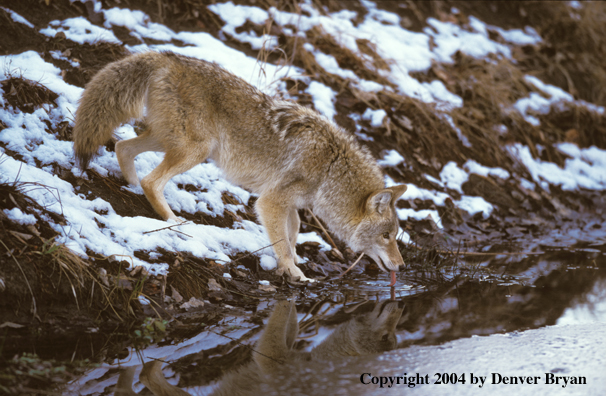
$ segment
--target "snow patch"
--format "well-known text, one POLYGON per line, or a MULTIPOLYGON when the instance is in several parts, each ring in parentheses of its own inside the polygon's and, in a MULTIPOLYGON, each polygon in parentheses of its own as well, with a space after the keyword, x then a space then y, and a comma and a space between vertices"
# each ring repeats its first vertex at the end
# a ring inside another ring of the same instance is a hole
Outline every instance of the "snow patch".
POLYGON ((517 160, 527 168, 534 181, 541 185, 544 189, 548 189, 548 184, 561 186, 562 189, 568 191, 583 188, 594 190, 602 190, 606 189, 606 151, 595 147, 591 147, 586 149, 581 149, 577 146, 571 143, 562 143, 555 145, 559 150, 572 157, 565 160, 565 164, 564 169, 553 163, 532 158, 529 147, 517 143, 507 147, 508 151, 513 158, 517 160))
POLYGON ((384 109, 372 110, 371 108, 367 108, 363 114, 362 115, 362 119, 367 120, 369 120, 372 127, 381 127, 385 118, 387 114, 384 109))
POLYGON ((87 43, 90 44, 94 44, 100 42, 105 42, 117 44, 122 44, 122 42, 116 38, 112 31, 101 28, 93 24, 83 17, 76 17, 61 21, 55 20, 50 22, 48 27, 40 30, 40 33, 53 38, 57 33, 62 32, 65 34, 66 38, 81 44, 87 43))
POLYGON ((10 14, 12 20, 15 22, 23 24, 32 29, 36 28, 35 27, 32 23, 28 21, 28 20, 17 13, 9 9, 4 7, 0 7, 0 9, 1 9, 10 14))
POLYGON ((36 224, 37 221, 35 216, 30 214, 26 214, 22 212, 19 208, 16 207, 10 210, 8 209, 3 209, 3 213, 12 221, 22 225, 31 225, 36 224))
POLYGON ((382 160, 378 160, 378 164, 383 167, 391 166, 395 167, 406 160, 395 150, 389 150, 386 154, 384 158, 382 160))
POLYGON ((305 92, 311 95, 314 106, 317 111, 325 116, 330 120, 334 120, 334 116, 336 115, 336 111, 334 106, 335 96, 336 96, 333 90, 325 85, 321 83, 312 80, 305 92))

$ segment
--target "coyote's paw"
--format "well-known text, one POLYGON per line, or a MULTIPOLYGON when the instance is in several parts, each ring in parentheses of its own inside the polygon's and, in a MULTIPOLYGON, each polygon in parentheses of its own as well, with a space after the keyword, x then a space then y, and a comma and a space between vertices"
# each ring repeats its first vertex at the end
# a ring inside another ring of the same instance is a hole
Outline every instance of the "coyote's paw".
POLYGON ((306 277, 298 267, 294 266, 292 267, 288 267, 286 268, 282 267, 277 269, 276 273, 279 277, 284 274, 288 275, 291 281, 296 282, 315 282, 315 280, 310 278, 306 277))
POLYGON ((187 223, 188 221, 175 216, 173 217, 169 217, 166 221, 171 224, 178 224, 176 225, 187 223))

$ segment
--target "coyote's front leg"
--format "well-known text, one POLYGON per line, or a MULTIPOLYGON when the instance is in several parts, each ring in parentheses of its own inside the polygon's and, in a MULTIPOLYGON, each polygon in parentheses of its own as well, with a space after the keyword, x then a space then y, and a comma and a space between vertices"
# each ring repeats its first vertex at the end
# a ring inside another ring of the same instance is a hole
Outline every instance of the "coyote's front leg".
POLYGON ((253 355, 254 360, 265 374, 274 374, 276 369, 283 365, 290 354, 299 330, 297 318, 297 314, 294 296, 291 301, 282 300, 276 302, 274 309, 262 334, 256 345, 256 351, 253 355))
POLYGON ((271 244, 278 259, 278 268, 277 273, 280 275, 285 273, 294 281, 314 281, 305 276, 301 270, 295 264, 296 253, 289 237, 289 225, 295 220, 289 221, 289 217, 295 209, 291 206, 286 198, 289 194, 272 192, 270 193, 265 192, 259 198, 256 203, 256 209, 262 224, 266 229, 271 244))

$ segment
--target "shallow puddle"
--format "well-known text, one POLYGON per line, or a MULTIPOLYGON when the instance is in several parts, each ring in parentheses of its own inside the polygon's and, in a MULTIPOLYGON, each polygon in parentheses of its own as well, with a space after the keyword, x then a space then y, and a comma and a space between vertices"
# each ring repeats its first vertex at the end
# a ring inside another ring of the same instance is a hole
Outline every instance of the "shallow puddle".
MULTIPOLYGON (((4 354, 17 349, 56 359, 88 359, 103 363, 71 383, 63 394, 112 394, 119 379, 122 387, 142 391, 141 378, 168 378, 164 386, 175 385, 191 394, 228 394, 237 390, 254 391, 277 389, 271 382, 280 378, 283 364, 301 361, 316 367, 324 367, 327 378, 313 377, 319 388, 326 381, 339 381, 332 372, 335 367, 348 363, 344 356, 356 356, 357 361, 390 350, 407 348, 413 345, 434 345, 461 338, 515 332, 557 324, 592 323, 601 327, 606 319, 606 256, 600 247, 570 251, 558 250, 530 256, 506 255, 477 257, 453 268, 420 270, 409 270, 400 274, 395 288, 388 288, 388 276, 383 274, 374 278, 360 274, 357 279, 334 280, 319 288, 293 289, 296 303, 292 306, 285 300, 263 299, 251 310, 228 307, 219 314, 183 314, 170 323, 163 340, 156 342, 152 336, 137 346, 122 344, 127 338, 117 334, 100 334, 91 329, 85 334, 64 334, 36 345, 5 345, 4 354), (140 375, 142 362, 148 364, 140 375), (261 372, 275 373, 265 377, 261 372)), ((343 379, 342 388, 347 390, 349 381, 343 379)), ((351 373, 356 382, 360 374, 351 373)))

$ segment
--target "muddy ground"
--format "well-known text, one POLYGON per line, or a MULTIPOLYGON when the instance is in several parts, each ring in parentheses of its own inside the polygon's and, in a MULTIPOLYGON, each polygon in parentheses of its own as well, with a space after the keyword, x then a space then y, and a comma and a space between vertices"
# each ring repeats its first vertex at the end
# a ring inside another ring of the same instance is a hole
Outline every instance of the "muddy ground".
MULTIPOLYGON (((396 297, 407 304, 406 319, 398 325, 398 332, 418 335, 397 345, 401 348, 411 344, 435 344, 471 335, 518 330, 554 324, 566 309, 606 278, 606 197, 602 191, 522 188, 520 178, 532 179, 527 170, 509 158, 502 147, 515 141, 529 146, 534 156, 563 166, 566 156, 553 146, 563 141, 606 149, 606 117, 578 105, 539 116, 541 127, 530 126, 519 114, 502 111, 533 90, 522 77, 529 73, 570 93, 575 98, 606 107, 604 62, 606 51, 606 5, 591 2, 574 18, 564 3, 542 2, 407 2, 408 8, 393 7, 395 2, 376 2, 379 8, 399 13, 407 30, 422 31, 429 17, 463 24, 472 15, 486 23, 508 29, 532 26, 545 40, 539 45, 514 47, 513 58, 484 62, 459 53, 452 65, 437 64, 413 77, 423 81, 441 80, 447 88, 464 99, 464 105, 451 113, 456 126, 468 137, 471 147, 463 145, 452 126, 436 115, 434 106, 387 91, 365 96, 336 75, 324 73, 299 43, 276 30, 282 48, 292 62, 337 92, 335 121, 351 132, 357 129, 350 115, 361 113, 367 107, 387 110, 388 117, 381 127, 372 127, 368 121, 360 121, 361 131, 375 140, 364 142, 378 159, 386 150, 397 149, 407 163, 385 169, 396 182, 412 183, 424 189, 447 190, 421 175, 439 177, 440 169, 451 160, 460 164, 470 157, 488 167, 501 167, 516 176, 510 179, 472 175, 462 187, 464 193, 482 197, 496 208, 489 217, 471 216, 449 204, 440 208, 430 200, 399 201, 402 208, 438 210, 444 228, 440 229, 431 219, 405 221, 400 226, 411 235, 411 243, 399 245, 408 268, 398 278, 403 287, 389 291, 386 278, 368 258, 343 279, 338 277, 356 257, 338 240, 334 250, 325 254, 314 242, 297 246, 297 254, 310 260, 302 267, 307 276, 325 279, 314 285, 295 284, 262 269, 254 252, 231 257, 231 263, 220 263, 179 252, 135 253, 139 260, 172 263, 168 276, 154 276, 141 269, 130 270, 128 258, 102 257, 90 251, 87 261, 52 240, 59 234, 45 222, 46 215, 58 224, 65 224, 60 215, 46 210, 26 195, 27 190, 44 186, 3 180, 0 191, 0 390, 15 394, 59 393, 64 385, 92 367, 127 356, 130 347, 176 344, 208 329, 219 333, 229 327, 225 319, 241 318, 260 326, 269 314, 268 300, 297 296, 297 309, 316 318, 314 326, 332 326, 346 321, 354 314, 345 310, 345 304, 365 302, 371 310, 371 301, 396 297), (15 224, 1 210, 15 207, 38 218, 35 226, 15 224), (440 309, 442 302, 455 298, 460 310, 440 309), (509 133, 495 137, 492 132, 495 125, 505 125, 509 133), (325 305, 343 308, 318 317, 325 305), (141 305, 141 293, 153 300, 151 304, 141 305), (446 321, 451 324, 441 329, 428 330, 446 321), (259 287, 259 280, 268 280, 270 285, 259 287), (182 308, 190 300, 192 308, 182 308)), ((34 50, 62 70, 64 81, 82 88, 101 67, 128 54, 124 46, 106 43, 81 45, 59 35, 50 38, 37 32, 52 20, 83 16, 101 27, 103 18, 82 2, 23 0, 19 2, 0 0, 0 5, 25 16, 37 29, 15 22, 6 11, 0 8, 0 56, 34 50), (81 62, 78 68, 49 54, 53 49, 81 62)), ((205 31, 218 38, 223 22, 200 1, 106 0, 103 8, 117 6, 142 10, 154 20, 176 31, 205 31)), ((173 362, 172 369, 180 374, 180 387, 207 385, 250 357, 250 349, 239 339, 173 362)), ((120 214, 158 218, 144 197, 122 189, 126 181, 89 172, 87 181, 57 167, 57 175, 72 184, 86 187, 92 197, 102 197, 120 214)), ((40 83, 14 76, 1 82, 7 104, 25 113, 53 104, 57 96, 40 83)), ((306 39, 364 79, 381 82, 382 60, 369 44, 365 47, 375 60, 373 70, 317 28, 306 39)), ((245 211, 214 217, 203 214, 176 213, 185 220, 229 228, 240 218, 256 221, 252 198, 245 211)), ((363 17, 364 7, 352 1, 329 1, 328 12, 353 8, 363 17)), ((256 58, 261 54, 249 46, 223 34, 224 43, 256 58)), ((267 1, 237 2, 294 11, 296 3, 267 1)), ((309 213, 301 211, 301 232, 320 229, 309 213)), ((311 103, 301 82, 287 85, 303 104, 311 103)), ((113 28, 114 35, 131 46, 140 42, 123 28, 113 28)), ((63 139, 70 140, 71 127, 67 120, 50 131, 63 139)), ((230 204, 235 198, 225 193, 223 201, 230 204)), ((262 31, 264 27, 252 24, 247 28, 262 31)), ((277 54, 269 54, 268 61, 277 61, 277 54)), ((17 155, 4 147, 6 155, 17 155)))

